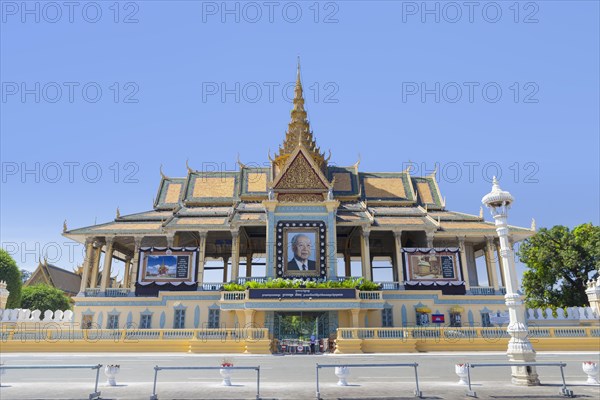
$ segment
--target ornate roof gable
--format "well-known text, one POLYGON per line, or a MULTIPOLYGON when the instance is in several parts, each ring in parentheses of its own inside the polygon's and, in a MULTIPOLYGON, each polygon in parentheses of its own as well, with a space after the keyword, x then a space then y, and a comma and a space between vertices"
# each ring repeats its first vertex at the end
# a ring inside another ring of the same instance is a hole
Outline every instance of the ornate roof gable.
POLYGON ((325 194, 332 186, 320 169, 316 164, 304 146, 300 145, 291 155, 288 161, 274 182, 272 188, 277 195, 279 201, 321 201, 325 200, 325 194))

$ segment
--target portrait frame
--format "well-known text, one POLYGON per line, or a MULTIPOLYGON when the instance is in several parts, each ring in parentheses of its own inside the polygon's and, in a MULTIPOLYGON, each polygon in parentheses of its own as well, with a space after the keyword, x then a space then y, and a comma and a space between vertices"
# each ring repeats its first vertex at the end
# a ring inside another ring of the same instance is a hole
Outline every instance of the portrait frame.
POLYGON ((326 224, 322 221, 281 221, 277 223, 276 232, 276 275, 280 278, 289 278, 318 279, 326 277, 327 254, 326 249, 326 224), (304 234, 309 237, 312 245, 311 254, 308 258, 309 262, 314 261, 315 267, 306 271, 296 270, 292 270, 288 266, 293 257, 292 252, 292 243, 293 237, 300 234, 304 234))

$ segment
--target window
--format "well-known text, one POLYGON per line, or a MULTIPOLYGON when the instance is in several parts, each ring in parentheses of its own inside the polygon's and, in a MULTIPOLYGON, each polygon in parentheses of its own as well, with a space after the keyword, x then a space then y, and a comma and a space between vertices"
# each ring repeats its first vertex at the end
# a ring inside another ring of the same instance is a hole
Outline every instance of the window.
POLYGON ((429 314, 424 312, 417 312, 416 318, 416 322, 417 326, 425 326, 429 325, 429 314))
POLYGON ((141 316, 140 325, 140 329, 150 329, 151 327, 151 323, 152 315, 150 314, 144 314, 142 315, 141 316))
POLYGON ((394 270, 392 261, 392 257, 374 257, 372 263, 372 280, 375 282, 390 282, 394 281, 394 270))
POLYGON ((92 327, 92 320, 93 316, 91 315, 84 315, 82 321, 82 329, 91 329, 92 327))
POLYGON ((112 315, 108 315, 107 325, 107 329, 118 329, 119 323, 119 316, 118 314, 114 314, 112 315))
POLYGON ((485 327, 491 327, 492 325, 490 318, 490 314, 485 312, 482 312, 481 314, 482 322, 482 326, 485 327))
POLYGON ((211 329, 215 329, 219 328, 220 310, 218 309, 211 309, 209 310, 208 323, 208 328, 211 329))
POLYGON ((175 310, 174 321, 174 329, 183 329, 185 326, 185 309, 177 309, 175 310))
POLYGON ((382 327, 393 327, 393 317, 392 308, 390 307, 388 308, 384 308, 382 311, 382 327))

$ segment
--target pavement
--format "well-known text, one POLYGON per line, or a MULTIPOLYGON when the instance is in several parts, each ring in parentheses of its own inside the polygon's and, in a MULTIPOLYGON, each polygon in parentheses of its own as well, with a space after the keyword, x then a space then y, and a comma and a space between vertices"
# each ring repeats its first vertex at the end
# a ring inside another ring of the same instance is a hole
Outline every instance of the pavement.
MULTIPOLYGON (((231 359, 235 366, 260 366, 260 399, 316 399, 316 363, 337 365, 367 363, 377 364, 392 363, 418 363, 420 389, 424 399, 466 399, 466 386, 458 385, 458 378, 454 371, 454 364, 469 362, 507 362, 506 354, 499 352, 445 353, 431 353, 351 355, 218 355, 170 353, 50 353, 43 354, 27 353, 0 353, 0 361, 7 365, 73 365, 120 364, 120 371, 116 378, 117 386, 108 386, 103 368, 100 373, 99 389, 102 399, 149 399, 153 392, 154 366, 219 366, 223 358, 231 359)), ((25 370, 7 370, 2 377, 0 399, 86 399, 94 390, 96 371, 89 369, 29 369, 25 370)), ((368 368, 350 367, 349 386, 339 387, 332 367, 319 369, 321 399, 414 399, 415 381, 413 367, 386 367, 368 368)), ((166 370, 158 372, 157 399, 257 399, 256 370, 235 370, 232 376, 232 387, 222 386, 219 370, 166 370)), ((481 399, 559 399, 562 385, 559 367, 538 367, 541 386, 529 387, 511 385, 509 367, 472 368, 473 389, 481 399)), ((599 400, 600 387, 585 384, 587 377, 582 370, 582 361, 599 361, 600 353, 580 352, 538 353, 537 362, 566 362, 565 377, 568 386, 577 398, 599 400)))

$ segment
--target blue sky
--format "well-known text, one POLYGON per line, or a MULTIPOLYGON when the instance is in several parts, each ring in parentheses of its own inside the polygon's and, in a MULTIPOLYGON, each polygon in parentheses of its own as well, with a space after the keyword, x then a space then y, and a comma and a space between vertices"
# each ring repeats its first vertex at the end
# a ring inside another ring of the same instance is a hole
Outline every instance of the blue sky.
POLYGON ((264 164, 283 139, 289 118, 291 87, 299 54, 309 117, 319 145, 332 151, 332 163, 351 166, 360 157, 362 171, 400 171, 413 161, 415 175, 428 174, 439 163, 438 179, 449 210, 478 214, 481 197, 491 189, 491 175, 499 174, 502 187, 516 196, 509 223, 528 227, 534 216, 538 227, 599 223, 599 7, 597 1, 559 1, 511 2, 474 2, 471 9, 462 2, 345 1, 337 2, 211 2, 193 1, 75 2, 71 9, 62 3, 1 1, 1 156, 2 160, 1 243, 25 269, 35 269, 39 252, 66 269, 81 263, 82 253, 60 235, 64 218, 70 229, 113 220, 117 206, 123 215, 150 209, 160 179, 159 165, 168 176, 184 176, 186 158, 194 169, 235 170, 237 155, 247 164, 264 164))

